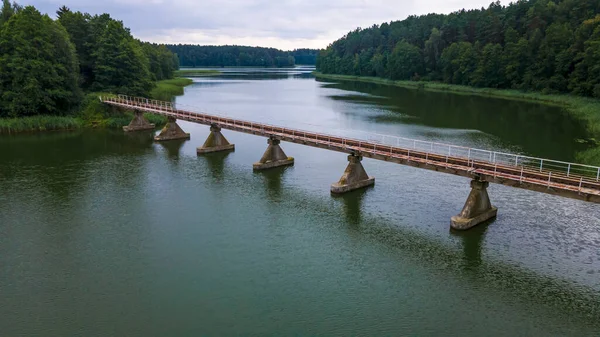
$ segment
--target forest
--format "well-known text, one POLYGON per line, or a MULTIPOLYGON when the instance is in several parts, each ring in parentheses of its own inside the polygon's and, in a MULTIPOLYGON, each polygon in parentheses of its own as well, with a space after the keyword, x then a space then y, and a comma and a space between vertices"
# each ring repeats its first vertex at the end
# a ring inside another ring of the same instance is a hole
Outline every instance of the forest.
POLYGON ((179 62, 182 67, 225 67, 236 66, 259 67, 289 67, 297 64, 308 65, 315 65, 318 50, 312 49, 298 49, 291 51, 284 51, 273 48, 254 47, 230 45, 222 46, 206 46, 182 44, 166 46, 179 57, 179 62))
POLYGON ((75 113, 82 105, 86 93, 103 92, 147 96, 154 87, 156 81, 172 78, 179 66, 176 56, 163 45, 151 44, 134 39, 122 22, 112 19, 108 14, 96 15, 72 11, 64 6, 58 10, 56 20, 42 14, 32 6, 23 7, 8 0, 3 0, 0 16, 0 117, 18 117, 36 115, 63 116, 75 113))
POLYGON ((600 0, 519 0, 504 7, 499 1, 477 10, 462 10, 447 15, 433 14, 409 17, 405 20, 392 22, 352 31, 320 52, 317 58, 317 70, 325 74, 333 74, 377 77, 396 80, 433 81, 478 87, 510 89, 548 93, 571 93, 576 95, 600 98, 600 0))

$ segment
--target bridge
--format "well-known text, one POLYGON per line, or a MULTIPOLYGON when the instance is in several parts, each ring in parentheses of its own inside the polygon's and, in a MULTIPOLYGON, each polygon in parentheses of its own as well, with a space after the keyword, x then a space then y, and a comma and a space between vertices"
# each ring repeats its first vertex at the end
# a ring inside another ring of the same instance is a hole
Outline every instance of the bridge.
POLYGON ((260 160, 252 166, 256 171, 293 164, 294 159, 286 155, 280 145, 281 141, 290 142, 349 154, 347 167, 340 180, 331 186, 331 193, 339 194, 373 185, 376 179, 368 176, 361 162, 364 157, 471 178, 471 191, 460 214, 451 218, 451 227, 460 230, 468 229, 497 216, 497 208, 492 206, 487 190, 489 183, 493 183, 600 204, 600 167, 465 147, 385 135, 371 135, 365 140, 296 129, 202 113, 184 109, 178 109, 174 103, 120 95, 116 97, 99 97, 103 103, 134 112, 134 118, 124 131, 150 130, 156 127, 145 119, 144 112, 166 116, 169 122, 155 139, 159 141, 178 139, 189 139, 190 135, 182 130, 175 121, 182 120, 210 126, 211 132, 203 145, 196 150, 199 155, 213 152, 234 150, 234 144, 230 144, 222 133, 223 129, 261 136, 267 138, 268 147, 260 160))

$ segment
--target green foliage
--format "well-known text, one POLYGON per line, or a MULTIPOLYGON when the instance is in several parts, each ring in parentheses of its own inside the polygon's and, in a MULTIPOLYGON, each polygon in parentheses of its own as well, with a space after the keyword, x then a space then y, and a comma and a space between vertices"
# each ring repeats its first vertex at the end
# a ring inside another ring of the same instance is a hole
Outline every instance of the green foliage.
POLYGON ((397 43, 390 56, 388 59, 388 65, 390 69, 390 78, 393 79, 405 80, 413 78, 413 76, 418 76, 423 73, 424 70, 421 52, 419 48, 403 40, 397 43))
POLYGON ((175 71, 175 76, 182 77, 194 77, 211 76, 215 76, 223 74, 218 70, 214 70, 208 69, 210 70, 200 69, 191 69, 187 68, 189 69, 182 69, 175 71))
POLYGON ((221 67, 236 66, 259 67, 288 67, 296 64, 303 64, 314 65, 316 61, 317 50, 311 49, 298 49, 293 51, 287 52, 272 48, 253 47, 241 46, 214 46, 180 45, 166 45, 170 50, 178 56, 180 65, 184 67, 205 67, 216 66, 221 67))
POLYGON ((83 126, 82 121, 74 117, 60 116, 36 115, 38 116, 31 116, 16 118, 0 118, 0 134, 8 134, 20 132, 35 132, 42 131, 65 130, 77 129, 83 126))
POLYGON ((92 16, 86 13, 74 12, 63 6, 57 12, 58 22, 65 27, 75 45, 80 62, 80 71, 82 79, 82 87, 87 90, 116 92, 125 94, 140 95, 147 95, 152 87, 152 81, 173 78, 175 70, 179 67, 177 57, 163 45, 144 43, 134 39, 131 35, 129 29, 125 28, 122 22, 114 20, 107 14, 92 16))
POLYGON ((96 41, 96 48, 92 54, 95 60, 94 66, 95 78, 92 89, 96 91, 100 91, 104 90, 117 93, 140 96, 146 96, 152 88, 152 83, 149 70, 149 62, 139 42, 133 39, 128 30, 123 26, 122 22, 111 20, 102 34, 96 41))
POLYGON ((182 78, 177 78, 169 80, 165 80, 158 82, 155 88, 150 92, 150 97, 154 99, 166 101, 171 101, 174 96, 179 96, 184 94, 184 87, 193 83, 192 79, 182 78))
POLYGON ((121 21, 114 20, 107 14, 93 16, 87 13, 75 12, 64 6, 57 11, 57 20, 53 21, 46 15, 42 15, 32 6, 24 8, 7 0, 3 0, 0 15, 0 117, 18 117, 40 115, 44 117, 28 119, 20 124, 11 119, 2 119, 5 130, 37 130, 54 129, 62 126, 71 127, 71 118, 48 120, 49 116, 66 115, 75 115, 79 125, 102 125, 115 118, 125 118, 123 113, 100 103, 97 93, 82 95, 82 89, 87 92, 98 91, 143 96, 148 96, 154 85, 153 81, 173 78, 175 70, 179 67, 178 58, 163 45, 144 43, 134 39, 121 21))
POLYGON ((42 114, 47 115, 61 115, 70 111, 78 104, 80 97, 80 91, 78 85, 78 64, 74 46, 70 41, 67 33, 63 27, 50 19, 47 15, 42 15, 33 7, 29 6, 15 13, 0 29, 0 85, 0 116, 8 116, 12 117, 42 114))
POLYGON ((179 67, 179 62, 175 55, 168 50, 164 45, 153 44, 145 42, 142 45, 144 52, 149 60, 150 70, 154 81, 159 81, 173 78, 175 72, 179 67))
POLYGON ((600 16, 600 2, 595 0, 520 0, 503 7, 497 0, 486 9, 474 10, 463 10, 446 15, 431 14, 422 16, 412 16, 404 20, 353 30, 318 54, 317 69, 324 74, 371 76, 392 79, 420 79, 480 87, 532 90, 547 93, 572 93, 585 96, 600 97, 600 16))
POLYGON ((76 115, 88 124, 93 124, 101 120, 113 117, 118 115, 122 115, 122 113, 112 106, 105 104, 100 101, 100 96, 105 97, 116 96, 109 93, 104 93, 99 92, 95 93, 90 93, 85 96, 81 104, 81 107, 76 115))
POLYGON ((0 26, 9 20, 11 16, 15 14, 15 9, 9 0, 3 0, 3 3, 2 8, 0 11, 0 26))

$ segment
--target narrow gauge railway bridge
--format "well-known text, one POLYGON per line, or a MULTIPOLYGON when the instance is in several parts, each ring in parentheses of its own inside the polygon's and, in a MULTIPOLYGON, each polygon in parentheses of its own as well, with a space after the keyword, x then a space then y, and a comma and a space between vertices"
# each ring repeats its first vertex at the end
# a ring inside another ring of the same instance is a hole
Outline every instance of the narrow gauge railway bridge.
POLYGON ((361 163, 364 157, 471 178, 471 190, 461 214, 451 218, 451 227, 462 231, 497 216, 497 208, 492 206, 487 191, 489 182, 596 203, 600 203, 600 167, 591 166, 512 154, 382 135, 376 135, 364 140, 289 128, 178 109, 173 103, 121 95, 117 97, 99 97, 103 103, 135 112, 134 120, 123 130, 132 131, 155 129, 144 117, 143 112, 167 116, 169 121, 155 140, 189 139, 190 135, 184 132, 176 123, 178 119, 210 126, 211 132, 203 146, 197 149, 198 155, 212 152, 234 150, 234 144, 230 144, 220 131, 224 129, 266 137, 268 141, 268 147, 261 159, 253 166, 256 171, 293 164, 295 159, 286 156, 280 145, 281 140, 341 152, 348 153, 348 165, 340 180, 331 186, 331 192, 338 194, 373 185, 375 179, 367 175, 361 163))

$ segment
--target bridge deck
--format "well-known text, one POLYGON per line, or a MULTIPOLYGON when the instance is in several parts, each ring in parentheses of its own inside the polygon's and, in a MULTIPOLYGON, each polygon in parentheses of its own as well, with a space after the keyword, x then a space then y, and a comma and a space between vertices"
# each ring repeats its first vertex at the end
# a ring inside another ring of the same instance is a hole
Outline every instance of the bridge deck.
POLYGON ((385 144, 378 141, 354 139, 320 133, 288 128, 177 109, 171 103, 138 98, 119 96, 118 98, 102 97, 104 103, 122 108, 173 117, 178 119, 206 125, 216 124, 224 129, 267 137, 273 136, 285 141, 346 153, 358 153, 365 157, 472 178, 479 177, 489 182, 582 200, 600 204, 600 168, 596 167, 517 155, 461 147, 450 145, 433 143, 388 136, 382 136, 385 142, 385 137, 412 142, 412 146, 404 147, 385 144), (430 149, 426 150, 417 147, 417 143, 426 143, 430 149), (446 156, 433 148, 442 145, 446 156), (452 155, 452 150, 462 153, 452 155))

